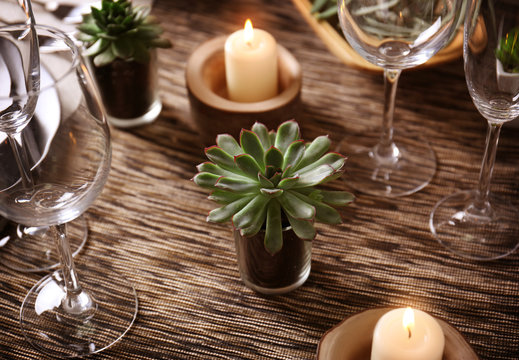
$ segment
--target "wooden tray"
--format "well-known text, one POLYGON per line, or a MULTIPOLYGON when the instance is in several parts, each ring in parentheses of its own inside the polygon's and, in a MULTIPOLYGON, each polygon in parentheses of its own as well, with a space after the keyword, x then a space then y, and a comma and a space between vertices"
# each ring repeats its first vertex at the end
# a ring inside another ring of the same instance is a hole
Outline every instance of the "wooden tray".
MULTIPOLYGON (((319 21, 310 13, 311 3, 309 0, 292 0, 295 6, 309 25, 328 48, 330 52, 339 58, 342 62, 351 67, 374 72, 382 72, 383 69, 370 63, 363 58, 352 48, 338 31, 326 21, 319 21)), ((428 61, 422 65, 415 68, 417 69, 434 66, 451 61, 461 57, 463 52, 463 32, 461 27, 449 45, 440 51, 428 61)))

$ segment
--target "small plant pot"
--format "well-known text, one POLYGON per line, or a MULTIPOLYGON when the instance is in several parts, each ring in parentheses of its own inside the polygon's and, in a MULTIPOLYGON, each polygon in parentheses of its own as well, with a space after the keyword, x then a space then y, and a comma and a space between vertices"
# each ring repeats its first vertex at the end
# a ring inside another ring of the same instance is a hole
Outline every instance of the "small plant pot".
POLYGON ((287 293, 297 288, 303 284, 309 276, 311 267, 311 241, 300 239, 289 226, 283 230, 283 246, 281 250, 273 255, 266 250, 264 244, 264 238, 265 232, 261 231, 256 235, 249 237, 243 237, 238 230, 234 231, 239 271, 243 282, 250 288, 260 293, 272 295, 287 293))
POLYGON ((151 56, 149 62, 144 64, 133 61, 126 61, 118 59, 107 65, 99 67, 92 66, 93 71, 107 115, 108 122, 117 127, 126 128, 138 126, 153 122, 157 118, 160 113, 162 106, 158 93, 157 83, 158 79, 157 56, 156 51, 154 48, 150 53, 151 56))
POLYGON ((502 63, 496 59, 496 70, 498 87, 500 91, 512 94, 517 94, 519 90, 519 73, 514 73, 506 72, 503 67, 502 63))
MULTIPOLYGON (((505 92, 511 94, 517 94, 519 91, 519 73, 510 73, 505 71, 501 62, 496 59, 496 70, 497 82, 499 91, 505 92)), ((515 128, 519 128, 519 119, 512 120, 506 125, 515 128)))

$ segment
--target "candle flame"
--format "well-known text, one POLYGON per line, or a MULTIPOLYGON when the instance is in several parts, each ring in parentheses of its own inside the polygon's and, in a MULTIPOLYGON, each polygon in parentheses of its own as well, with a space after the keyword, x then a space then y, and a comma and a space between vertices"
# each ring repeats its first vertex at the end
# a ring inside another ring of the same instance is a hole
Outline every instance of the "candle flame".
POLYGON ((244 41, 248 44, 250 45, 252 43, 253 35, 253 28, 252 23, 250 19, 247 19, 245 23, 244 30, 243 35, 244 33, 244 41))
POLYGON ((403 327, 408 331, 409 337, 410 339, 413 330, 415 321, 414 316, 414 312, 412 308, 408 307, 405 311, 403 317, 403 327))

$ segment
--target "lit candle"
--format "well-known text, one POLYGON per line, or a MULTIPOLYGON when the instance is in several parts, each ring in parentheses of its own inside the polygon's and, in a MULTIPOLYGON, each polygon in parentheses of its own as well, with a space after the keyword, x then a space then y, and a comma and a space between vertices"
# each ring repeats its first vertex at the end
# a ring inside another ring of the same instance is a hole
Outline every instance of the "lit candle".
POLYGON ((277 45, 274 37, 264 30, 252 28, 252 24, 248 18, 244 30, 239 30, 230 35, 225 42, 225 65, 227 86, 229 98, 234 101, 243 102, 253 102, 266 100, 277 95, 278 91, 278 76, 277 45))
POLYGON ((440 325, 433 317, 422 311, 408 308, 406 309, 398 309, 392 310, 382 316, 376 324, 373 336, 371 360, 442 360, 445 342, 444 335, 440 325))

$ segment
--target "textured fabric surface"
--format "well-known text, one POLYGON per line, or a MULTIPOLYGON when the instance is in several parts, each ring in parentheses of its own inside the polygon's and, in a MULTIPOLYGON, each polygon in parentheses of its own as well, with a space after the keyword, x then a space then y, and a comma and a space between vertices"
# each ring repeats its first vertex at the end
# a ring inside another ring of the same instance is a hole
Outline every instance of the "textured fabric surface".
MULTIPOLYGON (((318 235, 313 244, 311 276, 303 286, 288 295, 269 297, 252 292, 240 281, 230 225, 207 224, 204 217, 215 205, 206 199, 207 193, 190 181, 204 157, 199 136, 190 116, 184 73, 187 59, 200 42, 238 30, 249 16, 256 26, 267 30, 299 60, 303 68, 302 116, 299 120, 305 140, 329 133, 335 143, 349 133, 369 130, 379 125, 383 106, 383 76, 347 68, 326 50, 289 1, 262 0, 222 1, 157 0, 152 11, 164 24, 166 37, 172 40, 175 48, 159 51, 160 87, 164 108, 156 123, 132 130, 112 129, 113 163, 108 184, 87 213, 90 233, 87 244, 76 260, 95 269, 108 265, 126 276, 135 286, 140 304, 136 322, 121 342, 92 359, 313 359, 321 336, 347 316, 369 308, 391 306, 413 306, 445 320, 461 332, 481 359, 519 359, 519 253, 493 262, 470 262, 450 254, 431 236, 428 224, 430 211, 437 201, 458 189, 470 189, 476 185, 485 137, 485 121, 477 113, 467 92, 461 60, 431 69, 403 72, 397 96, 396 128, 419 133, 429 140, 437 155, 438 169, 430 185, 418 193, 398 199, 387 199, 357 194, 356 203, 340 211, 345 223, 337 226, 318 225, 318 235)), ((0 359, 42 359, 24 339, 18 324, 19 308, 27 291, 44 274, 26 274, 0 267, 0 359)), ((492 189, 519 203, 519 131, 505 127, 500 141, 492 189)), ((346 184, 337 179, 329 187, 342 190, 346 184)))

